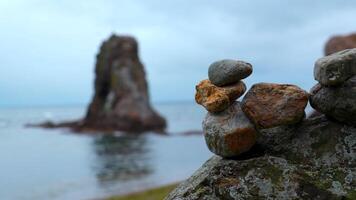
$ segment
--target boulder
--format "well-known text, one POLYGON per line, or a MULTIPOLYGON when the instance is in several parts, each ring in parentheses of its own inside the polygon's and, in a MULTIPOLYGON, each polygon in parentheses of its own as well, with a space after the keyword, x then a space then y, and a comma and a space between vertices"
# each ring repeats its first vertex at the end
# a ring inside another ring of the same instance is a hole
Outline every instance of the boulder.
POLYGON ((324 52, 326 56, 331 54, 342 50, 356 48, 356 33, 352 33, 354 34, 346 35, 335 36, 329 39, 325 46, 324 52))
POLYGON ((263 83, 259 83, 252 86, 250 90, 247 92, 242 101, 242 109, 250 120, 260 129, 266 128, 270 128, 283 125, 295 124, 302 120, 305 114, 304 110, 307 104, 308 100, 308 95, 305 91, 294 85, 285 84, 263 83))
POLYGON ((112 35, 108 40, 103 43, 97 56, 97 60, 95 70, 95 92, 82 126, 94 129, 131 131, 138 132, 152 130, 163 130, 166 125, 165 121, 151 106, 148 93, 148 85, 146 80, 144 68, 138 56, 138 46, 137 42, 133 37, 112 35))
POLYGON ((246 87, 244 83, 242 81, 238 81, 238 82, 228 86, 220 87, 216 86, 213 84, 208 80, 202 80, 196 87, 196 92, 195 99, 197 103, 202 105, 203 106, 210 112, 217 113, 215 112, 220 112, 226 109, 227 108, 238 98, 246 91, 246 87))
POLYGON ((263 155, 258 155, 254 157, 248 157, 244 159, 226 159, 216 156, 214 156, 209 160, 196 172, 187 180, 182 183, 166 197, 166 200, 193 200, 204 199, 208 200, 221 199, 278 199, 282 200, 287 199, 295 199, 301 200, 308 199, 331 200, 351 200, 356 199, 356 128, 328 120, 325 116, 318 116, 318 117, 306 119, 291 130, 294 134, 276 149, 272 148, 266 148, 263 155))
POLYGON ((340 85, 349 78, 356 74, 356 48, 354 49, 348 49, 337 52, 319 59, 316 61, 314 69, 314 78, 321 84, 327 86, 333 86, 340 85))
POLYGON ((356 124, 356 76, 349 79, 341 85, 337 87, 326 87, 318 84, 311 89, 310 102, 311 106, 318 111, 325 114, 330 117, 339 121, 344 122, 350 124, 356 124))
POLYGON ((240 106, 240 102, 236 102, 227 109, 222 112, 215 114, 208 112, 203 122, 203 130, 206 143, 210 151, 214 153, 223 157, 232 157, 237 156, 247 151, 255 144, 256 140, 256 130, 253 125, 245 115, 242 111, 240 106))
POLYGON ((214 85, 218 86, 222 86, 232 84, 241 80, 249 76, 252 72, 252 65, 243 61, 242 61, 226 59, 224 60, 216 61, 210 65, 208 72, 209 79, 214 85))

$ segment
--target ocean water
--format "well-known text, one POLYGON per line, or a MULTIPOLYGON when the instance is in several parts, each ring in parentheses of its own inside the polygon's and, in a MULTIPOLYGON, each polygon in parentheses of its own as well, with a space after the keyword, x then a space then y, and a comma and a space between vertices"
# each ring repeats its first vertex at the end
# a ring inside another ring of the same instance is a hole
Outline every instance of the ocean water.
POLYGON ((68 129, 55 129, 27 128, 23 125, 30 123, 38 123, 47 120, 60 121, 78 119, 84 115, 86 106, 68 107, 9 108, 0 108, 0 199, 29 200, 54 199, 95 199, 117 194, 123 194, 142 189, 183 180, 188 177, 197 169, 212 155, 208 150, 201 135, 182 136, 178 133, 194 130, 201 130, 201 122, 205 114, 203 109, 192 103, 160 104, 154 106, 167 120, 169 125, 168 130, 173 136, 162 136, 150 133, 142 135, 127 135, 123 134, 107 135, 72 134, 68 129))

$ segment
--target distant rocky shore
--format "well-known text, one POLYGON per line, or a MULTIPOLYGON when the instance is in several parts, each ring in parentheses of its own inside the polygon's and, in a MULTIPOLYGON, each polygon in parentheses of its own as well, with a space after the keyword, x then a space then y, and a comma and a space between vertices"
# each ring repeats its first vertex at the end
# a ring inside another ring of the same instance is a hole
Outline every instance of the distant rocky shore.
POLYGON ((168 195, 166 200, 233 199, 326 199, 338 200, 345 199, 351 200, 356 199, 356 49, 345 49, 321 58, 315 62, 314 71, 314 77, 318 82, 309 93, 294 85, 270 83, 256 83, 247 92, 241 101, 236 100, 245 93, 246 88, 242 80, 252 74, 252 65, 244 61, 232 60, 223 60, 215 62, 209 67, 208 74, 209 79, 201 81, 196 87, 196 102, 206 108, 208 112, 203 122, 204 137, 209 150, 216 155, 206 162, 200 169, 168 195), (304 111, 308 101, 317 112, 307 118, 304 111))
POLYGON ((47 122, 31 126, 37 126, 47 128, 58 128, 67 127, 77 132, 86 131, 94 131, 98 132, 113 131, 138 132, 150 131, 163 132, 166 126, 166 122, 164 118, 159 115, 151 106, 149 98, 148 85, 145 76, 144 67, 140 61, 138 55, 138 46, 137 42, 133 37, 113 35, 101 45, 97 58, 95 70, 95 83, 94 87, 95 91, 93 98, 90 104, 85 118, 77 121, 60 123, 47 122))

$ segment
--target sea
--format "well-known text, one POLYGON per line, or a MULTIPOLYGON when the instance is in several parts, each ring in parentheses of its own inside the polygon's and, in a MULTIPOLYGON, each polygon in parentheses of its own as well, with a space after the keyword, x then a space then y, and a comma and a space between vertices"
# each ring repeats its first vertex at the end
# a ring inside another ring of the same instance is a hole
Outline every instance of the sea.
POLYGON ((181 133, 189 131, 201 131, 201 122, 207 112, 194 103, 170 103, 154 104, 155 109, 167 119, 168 125, 167 131, 171 134, 167 136, 148 132, 144 134, 137 135, 118 132, 111 134, 82 134, 74 133, 67 129, 49 129, 26 127, 25 124, 38 123, 50 120, 56 122, 74 120, 82 118, 86 111, 86 106, 55 106, 23 108, 0 108, 0 199, 9 200, 46 200, 101 199, 109 196, 129 193, 166 184, 178 182, 187 178, 205 162, 212 155, 206 147, 203 136, 199 134, 185 135, 181 133))

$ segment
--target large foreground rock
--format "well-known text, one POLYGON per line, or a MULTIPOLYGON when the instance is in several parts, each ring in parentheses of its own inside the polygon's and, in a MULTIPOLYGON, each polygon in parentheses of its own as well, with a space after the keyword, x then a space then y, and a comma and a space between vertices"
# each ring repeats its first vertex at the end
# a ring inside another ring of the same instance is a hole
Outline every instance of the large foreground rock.
POLYGON ((310 98, 310 103, 312 107, 318 111, 327 115, 332 118, 336 119, 336 120, 350 124, 356 124, 356 76, 349 79, 340 86, 336 87, 325 87, 318 84, 312 88, 310 98))
POLYGON ((285 84, 263 83, 259 83, 253 85, 249 91, 248 91, 243 99, 242 104, 242 109, 249 118, 257 127, 262 128, 270 128, 282 125, 286 125, 298 123, 302 119, 304 115, 304 110, 307 104, 308 100, 308 95, 305 91, 294 85, 285 84))
MULTIPOLYGON (((243 200, 248 199, 298 199, 302 200, 306 199, 327 200, 351 200, 356 199, 356 128, 331 121, 323 116, 307 119, 292 129, 288 129, 294 133, 277 146, 265 144, 261 147, 260 154, 246 156, 232 160, 224 159, 215 155, 209 160, 195 173, 187 180, 181 184, 167 196, 166 200, 194 200, 202 199, 206 200, 225 199, 239 199, 243 200)), ((280 128, 281 134, 287 129, 280 128)), ((274 130, 277 135, 278 130, 274 130)))
POLYGON ((325 46, 324 52, 326 56, 331 54, 342 50, 356 48, 356 33, 352 33, 354 34, 347 35, 343 35, 335 36, 329 39, 325 46))
POLYGON ((135 39, 131 37, 120 36, 112 35, 108 40, 103 43, 97 56, 97 61, 95 71, 96 76, 95 81, 95 93, 85 118, 83 126, 95 129, 102 129, 132 131, 161 130, 165 128, 166 124, 165 120, 154 111, 150 104, 148 92, 148 86, 146 81, 144 68, 138 57, 138 45, 135 39))

